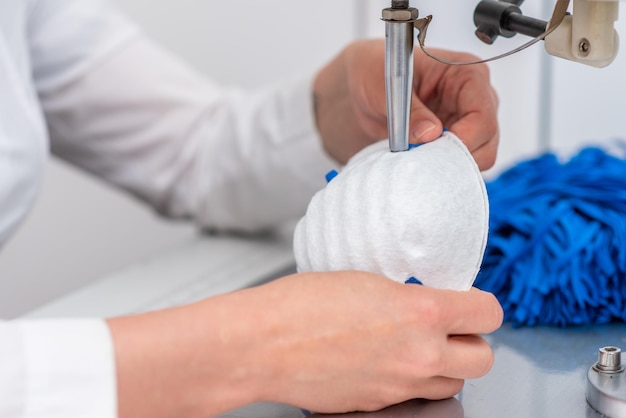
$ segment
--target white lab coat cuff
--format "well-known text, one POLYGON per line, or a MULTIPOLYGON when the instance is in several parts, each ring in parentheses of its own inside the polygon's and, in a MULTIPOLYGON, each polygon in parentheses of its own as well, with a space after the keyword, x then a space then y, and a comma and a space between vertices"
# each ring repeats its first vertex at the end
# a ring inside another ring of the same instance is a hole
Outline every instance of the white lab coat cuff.
POLYGON ((314 176, 310 179, 323 187, 324 183, 320 181, 327 172, 340 165, 329 156, 323 148, 322 142, 316 125, 314 105, 312 90, 313 76, 294 80, 283 87, 283 92, 287 104, 282 120, 285 124, 284 129, 286 140, 290 145, 289 157, 292 162, 291 167, 300 167, 304 174, 314 176), (314 178, 321 175, 321 178, 314 178))
POLYGON ((116 386, 113 343, 107 325, 102 319, 92 319, 42 320, 15 321, 21 335, 25 367, 25 405, 24 418, 115 418, 117 414, 116 386))

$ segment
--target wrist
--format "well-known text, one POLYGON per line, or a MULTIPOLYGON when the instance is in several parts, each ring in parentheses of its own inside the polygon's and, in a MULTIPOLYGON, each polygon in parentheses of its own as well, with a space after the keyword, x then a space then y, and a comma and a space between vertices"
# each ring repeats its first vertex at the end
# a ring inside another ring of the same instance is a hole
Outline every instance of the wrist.
POLYGON ((120 418, 139 416, 166 417, 202 417, 215 415, 260 399, 258 392, 248 379, 241 365, 246 363, 245 342, 239 332, 236 318, 231 318, 225 306, 227 295, 184 307, 127 317, 112 319, 108 321, 114 343, 116 360, 118 391, 118 412, 120 418))
POLYGON ((363 113, 365 107, 361 99, 362 92, 355 93, 352 88, 353 84, 354 72, 349 71, 348 65, 350 50, 346 49, 317 73, 314 80, 312 92, 315 112, 316 125, 325 151, 334 159, 341 164, 346 164, 350 157, 375 140, 365 130, 376 124, 369 120, 371 116, 363 113))
POLYGON ((348 156, 344 155, 339 145, 340 143, 339 132, 349 121, 345 119, 348 102, 344 101, 347 96, 346 87, 340 85, 337 81, 338 75, 339 59, 335 59, 316 74, 313 84, 312 93, 316 127, 319 134, 322 145, 326 153, 341 164, 347 163, 348 156))

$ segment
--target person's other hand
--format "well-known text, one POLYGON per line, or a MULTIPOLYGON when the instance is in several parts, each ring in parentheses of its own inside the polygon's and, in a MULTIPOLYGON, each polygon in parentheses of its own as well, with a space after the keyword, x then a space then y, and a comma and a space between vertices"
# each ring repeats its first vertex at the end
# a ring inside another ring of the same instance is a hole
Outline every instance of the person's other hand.
MULTIPOLYGON (((415 64, 409 139, 412 144, 426 142, 439 138, 444 126, 461 138, 476 160, 482 171, 494 165, 499 137, 497 118, 498 99, 490 83, 488 66, 484 65, 453 66, 439 63, 417 50, 415 54, 415 64)), ((352 43, 316 75, 313 88, 317 126, 325 149, 331 157, 343 164, 354 154, 371 143, 388 137, 384 68, 385 40, 369 40, 352 43)), ((438 50, 434 54, 453 61, 469 61, 476 57, 464 53, 438 50)))
POLYGON ((442 290, 416 285, 404 285, 375 274, 353 271, 322 273, 302 273, 281 278, 269 284, 215 297, 180 308, 109 320, 115 346, 120 417, 153 416, 206 417, 258 401, 280 402, 319 412, 373 411, 414 398, 442 399, 452 396, 462 389, 464 379, 482 376, 492 367, 493 351, 479 334, 492 332, 500 326, 504 314, 494 295, 474 289, 466 292, 442 290))
POLYGON ((418 285, 404 285, 375 274, 353 271, 299 274, 287 277, 265 286, 242 293, 241 306, 247 306, 250 334, 258 336, 249 342, 252 358, 248 368, 249 376, 266 390, 261 399, 291 404, 318 412, 372 411, 413 398, 441 399, 451 397, 462 389, 464 379, 479 377, 487 373, 493 363, 493 351, 479 334, 492 332, 502 324, 502 310, 494 296, 476 289, 466 292, 440 290, 418 285))

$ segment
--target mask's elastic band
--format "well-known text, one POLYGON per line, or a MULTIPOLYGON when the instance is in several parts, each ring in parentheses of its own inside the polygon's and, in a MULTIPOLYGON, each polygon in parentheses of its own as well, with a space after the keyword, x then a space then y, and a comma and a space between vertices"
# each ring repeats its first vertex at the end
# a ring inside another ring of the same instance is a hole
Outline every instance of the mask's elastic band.
POLYGON ((528 42, 510 51, 490 58, 467 62, 451 61, 437 56, 429 52, 424 45, 428 27, 432 20, 432 15, 416 20, 414 25, 418 32, 417 38, 421 50, 429 57, 441 63, 449 65, 471 65, 485 63, 497 60, 512 55, 525 49, 533 45, 542 40, 556 29, 561 23, 567 14, 567 10, 569 6, 570 0, 557 0, 553 13, 547 27, 546 31, 542 33, 528 42))

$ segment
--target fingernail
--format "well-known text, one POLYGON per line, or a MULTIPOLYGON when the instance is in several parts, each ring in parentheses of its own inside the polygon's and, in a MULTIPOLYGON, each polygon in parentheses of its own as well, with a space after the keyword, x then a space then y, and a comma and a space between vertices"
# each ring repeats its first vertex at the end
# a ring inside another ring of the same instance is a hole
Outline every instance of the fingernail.
POLYGON ((436 128, 436 126, 434 123, 427 121, 423 121, 418 123, 413 131, 411 136, 414 141, 419 141, 436 128))

